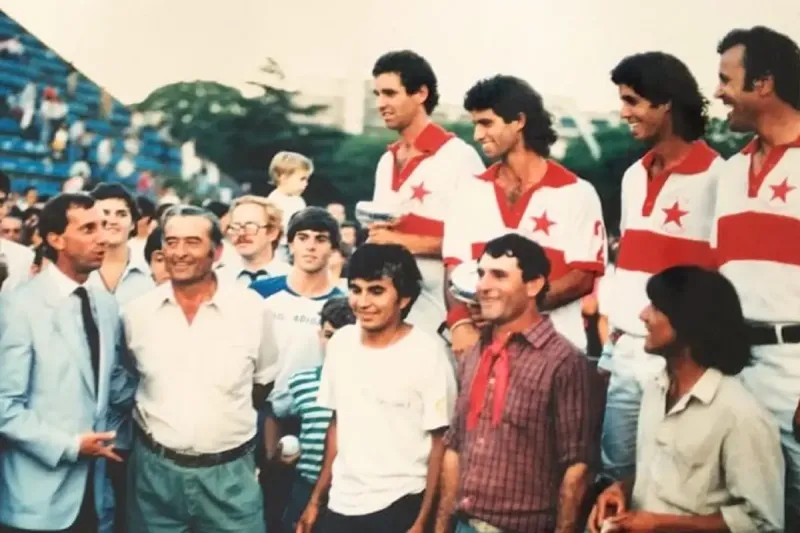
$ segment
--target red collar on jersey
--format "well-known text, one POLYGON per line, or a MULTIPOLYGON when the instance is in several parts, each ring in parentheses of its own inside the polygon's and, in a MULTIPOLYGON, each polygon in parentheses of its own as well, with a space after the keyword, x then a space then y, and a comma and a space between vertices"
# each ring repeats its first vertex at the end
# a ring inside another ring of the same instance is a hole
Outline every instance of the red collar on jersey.
MULTIPOLYGON (((533 191, 545 187, 557 188, 576 183, 577 179, 574 174, 553 160, 547 160, 548 168, 542 179, 533 187, 528 190, 533 191)), ((496 162, 479 175, 478 178, 489 182, 496 182, 502 162, 496 162)))
MULTIPOLYGON (((751 155, 755 153, 760 147, 760 138, 756 136, 742 148, 741 153, 745 155, 751 155)), ((783 145, 776 146, 775 148, 800 148, 800 137, 799 137, 793 141, 783 145)))
MULTIPOLYGON (((669 174, 693 175, 703 173, 708 169, 719 154, 705 143, 705 141, 699 140, 692 143, 692 148, 682 160, 675 165, 668 169, 669 174)), ((655 158, 655 154, 654 150, 649 150, 642 158, 641 162, 647 172, 649 171, 655 158)))
POLYGON ((388 149, 392 156, 394 162, 392 168, 392 189, 396 192, 411 175, 418 165, 427 158, 432 156, 445 144, 456 135, 448 131, 431 121, 413 141, 413 147, 421 153, 408 161, 407 161, 403 169, 398 171, 396 162, 397 158, 397 151, 400 149, 401 141, 397 141, 389 145, 388 149))
MULTIPOLYGON (((431 155, 437 152, 444 144, 455 136, 453 133, 449 132, 437 124, 429 122, 425 128, 419 133, 412 143, 414 148, 420 152, 431 155)), ((388 150, 396 154, 403 142, 399 140, 388 145, 388 150)))

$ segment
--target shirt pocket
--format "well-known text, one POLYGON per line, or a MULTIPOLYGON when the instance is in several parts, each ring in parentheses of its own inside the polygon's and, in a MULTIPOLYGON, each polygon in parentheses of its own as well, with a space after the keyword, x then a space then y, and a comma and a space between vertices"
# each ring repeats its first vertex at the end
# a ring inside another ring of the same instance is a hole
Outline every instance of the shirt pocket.
POLYGON ((230 339, 221 341, 213 348, 214 352, 207 366, 206 377, 210 385, 224 392, 233 393, 238 393, 243 385, 251 383, 254 366, 256 347, 251 343, 237 339, 230 339))
MULTIPOLYGON (((504 404, 502 419, 505 425, 510 428, 526 432, 535 424, 541 413, 545 412, 547 408, 547 395, 545 391, 531 387, 516 386, 508 388, 504 404)), ((491 416, 494 401, 492 397, 485 407, 488 411, 489 416, 491 416)))
POLYGON ((680 442, 680 436, 672 435, 657 435, 652 461, 642 467, 650 469, 650 477, 653 481, 658 497, 665 502, 691 514, 696 514, 707 498, 710 484, 710 476, 716 467, 709 462, 716 462, 710 453, 713 444, 705 440, 687 436, 688 441, 680 442))

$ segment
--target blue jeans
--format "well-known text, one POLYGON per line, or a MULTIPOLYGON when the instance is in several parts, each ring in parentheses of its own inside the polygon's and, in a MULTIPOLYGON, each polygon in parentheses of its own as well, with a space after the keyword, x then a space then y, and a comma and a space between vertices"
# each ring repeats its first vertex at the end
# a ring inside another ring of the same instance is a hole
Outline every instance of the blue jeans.
POLYGON ((292 486, 288 504, 285 509, 282 524, 284 533, 294 533, 297 523, 302 515, 307 505, 314 488, 314 484, 312 482, 296 473, 292 486))

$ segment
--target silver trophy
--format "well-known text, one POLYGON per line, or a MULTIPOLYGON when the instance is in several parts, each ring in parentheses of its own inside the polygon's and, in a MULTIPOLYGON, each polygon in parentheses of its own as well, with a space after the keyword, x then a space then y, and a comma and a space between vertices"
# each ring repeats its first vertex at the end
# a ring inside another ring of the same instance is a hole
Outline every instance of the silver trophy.
POLYGON ((468 305, 477 305, 477 286, 479 281, 478 264, 476 261, 469 261, 460 264, 452 270, 450 277, 449 289, 454 298, 468 305))
POLYGON ((361 201, 356 204, 355 211, 355 215, 358 222, 363 226, 367 227, 375 223, 392 224, 398 221, 404 213, 401 206, 384 202, 366 201, 361 201))

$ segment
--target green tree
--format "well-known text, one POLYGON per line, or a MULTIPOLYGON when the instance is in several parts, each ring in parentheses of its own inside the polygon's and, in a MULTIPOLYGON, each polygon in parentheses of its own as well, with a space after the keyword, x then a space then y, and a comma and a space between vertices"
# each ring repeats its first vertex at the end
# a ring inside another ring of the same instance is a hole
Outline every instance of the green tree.
MULTIPOLYGON (((281 150, 297 151, 311 157, 315 164, 315 177, 311 181, 305 196, 309 203, 321 203, 339 194, 331 178, 341 174, 334 163, 334 156, 340 144, 347 136, 340 130, 312 123, 314 116, 326 108, 318 105, 302 106, 295 103, 297 93, 278 88, 268 82, 250 82, 260 90, 256 97, 244 97, 239 90, 216 83, 199 81, 171 84, 156 90, 135 108, 145 111, 161 111, 173 138, 180 142, 194 140, 197 154, 216 163, 221 171, 242 183, 250 183, 252 191, 258 194, 266 194, 269 190, 267 168, 273 156, 281 150)), ((279 69, 270 61, 260 72, 269 78, 279 75, 279 69)))

